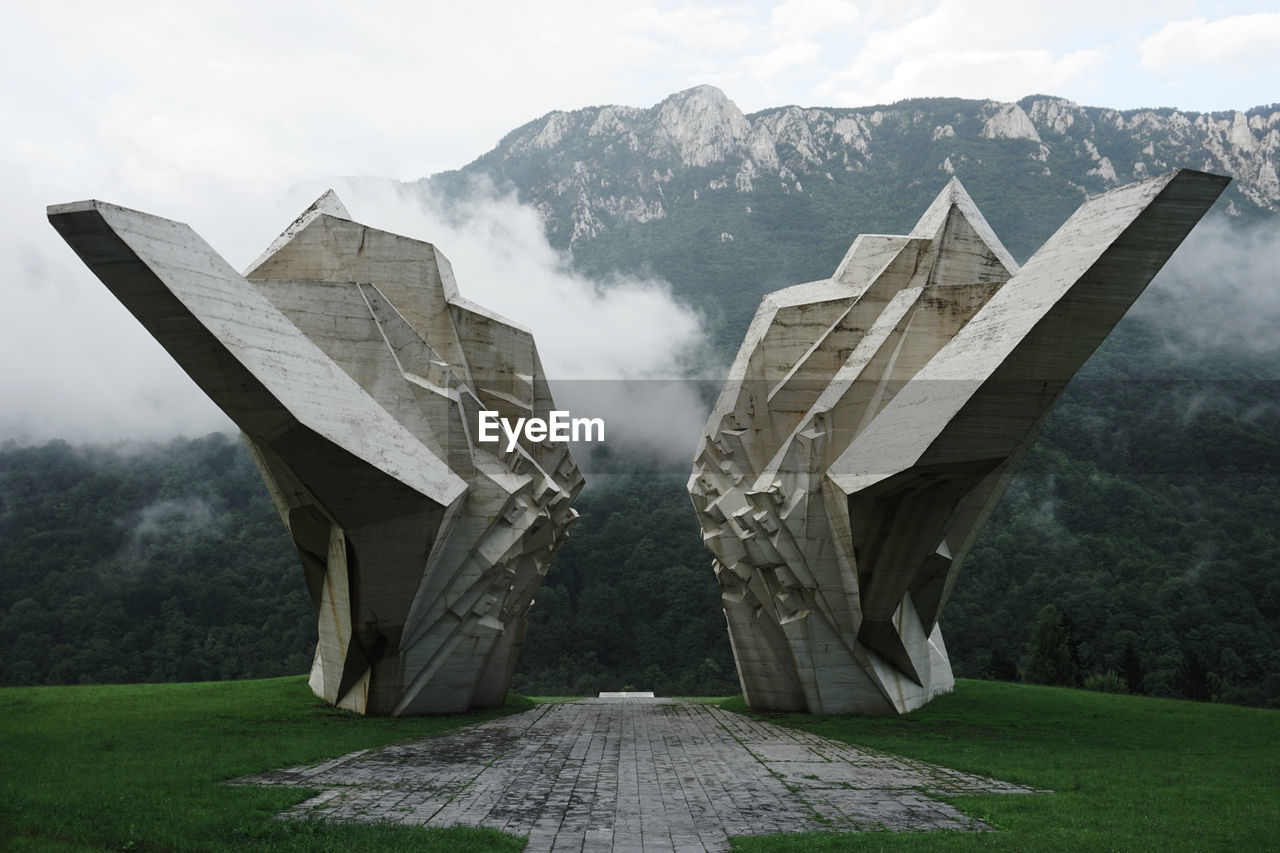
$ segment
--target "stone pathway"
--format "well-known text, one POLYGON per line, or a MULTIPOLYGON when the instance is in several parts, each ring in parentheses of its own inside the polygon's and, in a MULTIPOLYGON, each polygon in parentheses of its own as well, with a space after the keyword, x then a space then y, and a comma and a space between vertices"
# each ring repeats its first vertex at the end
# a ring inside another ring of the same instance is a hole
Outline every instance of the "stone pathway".
POLYGON ((389 822, 438 826, 479 825, 530 837, 526 851, 719 851, 729 849, 729 836, 832 830, 980 830, 988 828, 931 796, 976 793, 1036 793, 1029 789, 810 735, 707 706, 662 699, 585 699, 566 704, 547 705, 434 738, 354 753, 314 765, 274 771, 238 781, 243 784, 286 785, 324 791, 281 816, 311 819, 389 822))

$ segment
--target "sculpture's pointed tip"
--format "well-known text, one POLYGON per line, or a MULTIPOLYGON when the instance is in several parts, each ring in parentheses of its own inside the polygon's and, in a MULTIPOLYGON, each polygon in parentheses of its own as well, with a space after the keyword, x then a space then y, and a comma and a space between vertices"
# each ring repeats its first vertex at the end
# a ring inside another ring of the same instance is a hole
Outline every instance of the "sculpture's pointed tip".
POLYGON ((943 192, 953 205, 958 203, 962 200, 972 201, 971 197, 958 176, 952 176, 945 187, 943 192))
POLYGON ((909 235, 918 238, 937 239, 941 236, 953 211, 957 212, 1011 275, 1018 270, 1018 265, 991 229, 974 201, 957 176, 952 176, 919 220, 909 235))
POLYGON ((297 234, 322 215, 326 215, 350 221, 352 217, 334 189, 329 188, 304 210, 246 270, 244 274, 247 278, 297 234))
POLYGON ((350 220, 351 216, 347 209, 333 188, 329 188, 307 209, 299 219, 312 212, 331 215, 340 218, 350 220))

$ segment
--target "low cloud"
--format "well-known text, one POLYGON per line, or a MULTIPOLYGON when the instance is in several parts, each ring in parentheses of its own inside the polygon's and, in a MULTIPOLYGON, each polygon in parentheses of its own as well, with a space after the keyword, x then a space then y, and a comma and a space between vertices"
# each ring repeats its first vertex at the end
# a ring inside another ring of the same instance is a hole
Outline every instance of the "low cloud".
POLYGON ((1242 224, 1219 215, 1202 223, 1190 234, 1133 309, 1133 314, 1165 332, 1170 353, 1185 362, 1203 357, 1207 351, 1216 350, 1256 356, 1280 354, 1280 291, 1276 286, 1276 270, 1280 268, 1280 230, 1272 221, 1242 224))
POLYGON ((145 506, 132 517, 118 521, 121 526, 128 528, 129 532, 120 554, 119 564, 134 570, 145 563, 148 549, 159 544, 191 540, 198 536, 218 535, 225 525, 225 519, 217 515, 209 503, 200 496, 159 501, 145 506))
MULTIPOLYGON (((660 279, 618 273, 597 281, 573 271, 566 255, 548 244, 542 221, 535 210, 479 181, 461 198, 446 199, 420 185, 347 180, 335 188, 355 219, 386 230, 431 242, 451 261, 461 295, 531 329, 558 405, 569 409, 575 416, 604 418, 608 445, 684 462, 690 459, 708 411, 695 383, 684 380, 717 368, 700 312, 674 299, 669 284, 660 279)), ((310 185, 291 194, 299 209, 323 188, 310 185)))
MULTIPOLYGON (((420 186, 381 179, 345 179, 332 182, 356 221, 434 243, 451 261, 462 296, 533 330, 548 378, 576 401, 574 415, 606 418, 610 444, 688 459, 707 412, 695 389, 673 381, 704 369, 711 359, 701 314, 674 298, 666 281, 618 273, 596 281, 573 271, 566 255, 550 246, 536 210, 478 183, 462 198, 445 199, 420 186)), ((32 443, 56 437, 76 441, 164 440, 177 434, 197 434, 234 428, 137 323, 50 232, 37 241, 11 240, 3 253, 22 272, 9 319, 16 333, 0 339, 0 358, 17 367, 0 377, 0 394, 7 404, 0 416, 0 438, 32 443), (44 324, 47 332, 33 353, 31 337, 18 330, 44 324)), ((242 267, 330 183, 295 186, 274 204, 258 204, 252 214, 203 236, 236 267, 242 267)), ((26 225, 9 234, 30 233, 26 225)))
MULTIPOLYGON (((426 188, 391 181, 342 179, 333 186, 356 220, 374 227, 433 243, 450 261, 462 295, 533 331, 547 376, 561 380, 674 378, 685 375, 689 365, 705 354, 702 316, 692 308, 675 300, 666 281, 617 273, 596 281, 574 271, 566 254, 550 246, 538 211, 478 180, 462 198, 446 199, 426 188)), ((319 183, 290 191, 291 208, 304 209, 325 187, 319 183)))

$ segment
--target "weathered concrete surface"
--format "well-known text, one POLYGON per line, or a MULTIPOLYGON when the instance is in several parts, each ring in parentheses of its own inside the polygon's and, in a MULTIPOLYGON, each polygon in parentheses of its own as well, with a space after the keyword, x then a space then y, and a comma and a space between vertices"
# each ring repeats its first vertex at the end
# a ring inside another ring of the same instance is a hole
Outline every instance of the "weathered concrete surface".
POLYGON ((241 430, 296 547, 317 619, 318 639, 311 676, 313 692, 340 707, 371 714, 441 713, 502 704, 519 655, 532 598, 576 514, 569 505, 584 483, 566 444, 523 438, 512 448, 479 441, 476 430, 481 409, 505 418, 546 417, 554 407, 531 332, 461 298, 447 259, 433 245, 357 224, 330 191, 300 215, 242 276, 188 226, 96 200, 51 206, 48 219, 88 266, 241 430))
POLYGON ((1036 793, 1031 789, 926 764, 768 724, 712 707, 661 699, 584 699, 569 704, 547 705, 437 738, 355 753, 308 767, 297 767, 239 780, 243 784, 289 785, 323 790, 283 816, 313 819, 389 822, 430 826, 479 825, 530 837, 527 851, 693 851, 729 849, 729 836, 819 831, 900 830, 982 830, 988 828, 933 797, 977 793, 1036 793))
POLYGON ((697 448, 688 488, 714 563, 743 694, 751 708, 819 713, 901 713, 919 706, 955 685, 938 620, 968 551, 1062 390, 1225 187, 1227 177, 1179 169, 1089 199, 1020 270, 957 180, 944 189, 908 236, 861 235, 831 277, 765 295, 697 448))

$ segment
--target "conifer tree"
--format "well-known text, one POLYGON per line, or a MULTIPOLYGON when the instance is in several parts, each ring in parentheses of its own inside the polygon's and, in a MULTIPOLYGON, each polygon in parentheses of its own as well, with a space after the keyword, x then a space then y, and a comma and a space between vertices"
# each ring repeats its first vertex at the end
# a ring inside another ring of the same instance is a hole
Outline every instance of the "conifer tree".
POLYGON ((1024 675, 1027 681, 1040 684, 1070 686, 1077 682, 1078 670, 1073 660, 1068 631, 1061 614, 1055 606, 1048 604, 1038 614, 1027 648, 1029 656, 1028 665, 1024 675))

